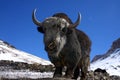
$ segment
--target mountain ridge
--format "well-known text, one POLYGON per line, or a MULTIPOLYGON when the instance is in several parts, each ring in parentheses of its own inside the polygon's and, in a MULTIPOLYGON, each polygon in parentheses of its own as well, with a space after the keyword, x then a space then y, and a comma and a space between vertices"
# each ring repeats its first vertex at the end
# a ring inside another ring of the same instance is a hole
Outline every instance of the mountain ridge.
POLYGON ((106 53, 101 55, 97 55, 92 59, 91 63, 101 58, 105 58, 109 56, 111 54, 118 48, 120 48, 120 38, 119 38, 114 41, 113 42, 110 48, 106 53))

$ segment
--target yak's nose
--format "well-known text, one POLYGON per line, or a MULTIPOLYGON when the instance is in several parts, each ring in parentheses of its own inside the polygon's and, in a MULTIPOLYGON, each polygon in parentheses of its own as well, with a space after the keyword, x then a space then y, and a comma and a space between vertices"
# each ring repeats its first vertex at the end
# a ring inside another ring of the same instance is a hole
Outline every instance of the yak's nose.
POLYGON ((49 43, 45 48, 46 51, 54 51, 56 48, 56 43, 57 42, 53 41, 49 43))

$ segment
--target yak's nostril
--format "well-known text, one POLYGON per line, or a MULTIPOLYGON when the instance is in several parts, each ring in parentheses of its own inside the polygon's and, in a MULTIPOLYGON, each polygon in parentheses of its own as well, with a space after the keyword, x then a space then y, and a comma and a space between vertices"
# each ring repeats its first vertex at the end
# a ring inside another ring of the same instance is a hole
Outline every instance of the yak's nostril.
POLYGON ((56 44, 54 40, 53 42, 51 42, 48 46, 49 49, 52 50, 56 47, 56 44))

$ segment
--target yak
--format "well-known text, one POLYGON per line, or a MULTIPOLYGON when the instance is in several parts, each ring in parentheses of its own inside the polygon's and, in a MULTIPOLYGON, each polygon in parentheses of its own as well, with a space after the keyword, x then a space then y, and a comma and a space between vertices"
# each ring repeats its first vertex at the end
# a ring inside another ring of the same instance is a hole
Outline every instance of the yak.
POLYGON ((45 49, 48 54, 48 56, 50 60, 55 66, 55 71, 53 76, 54 78, 58 77, 62 77, 77 79, 80 74, 80 70, 81 72, 81 80, 85 80, 87 79, 86 77, 90 63, 90 58, 91 44, 91 40, 89 38, 83 31, 79 30, 76 28, 79 24, 81 19, 81 16, 78 12, 78 18, 74 24, 69 17, 64 13, 57 13, 52 16, 47 18, 42 22, 38 21, 35 15, 36 13, 36 9, 35 9, 32 14, 32 19, 34 24, 38 26, 37 29, 40 32, 44 34, 44 39, 45 49), (62 70, 65 66, 67 68, 64 76, 62 74, 62 70))

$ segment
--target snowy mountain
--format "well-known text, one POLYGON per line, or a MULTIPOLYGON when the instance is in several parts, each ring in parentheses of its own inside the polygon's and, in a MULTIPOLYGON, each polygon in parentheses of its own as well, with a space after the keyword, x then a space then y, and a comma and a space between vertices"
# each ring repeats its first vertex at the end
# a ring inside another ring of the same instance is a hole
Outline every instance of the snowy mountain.
POLYGON ((101 55, 97 55, 92 61, 91 66, 90 65, 91 70, 94 70, 98 68, 104 69, 111 75, 119 75, 120 77, 120 38, 116 40, 115 40, 112 45, 110 49, 108 50, 106 54, 101 55))
POLYGON ((13 46, 8 43, 1 40, 0 41, 0 60, 8 60, 16 62, 24 62, 29 64, 38 63, 43 65, 47 65, 51 64, 51 62, 38 57, 28 53, 18 50, 13 46))

